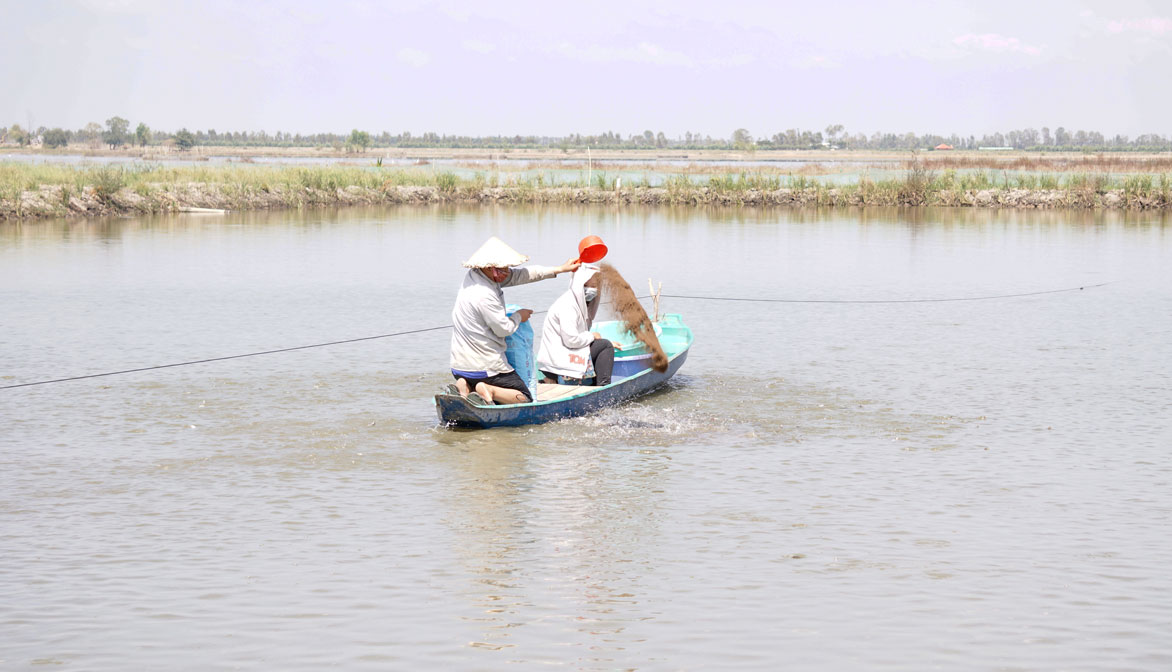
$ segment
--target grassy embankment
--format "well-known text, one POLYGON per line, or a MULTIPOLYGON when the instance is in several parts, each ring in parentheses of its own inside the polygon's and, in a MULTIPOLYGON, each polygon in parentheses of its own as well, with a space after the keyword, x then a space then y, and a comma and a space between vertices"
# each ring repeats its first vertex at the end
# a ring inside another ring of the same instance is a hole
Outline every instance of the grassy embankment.
POLYGON ((926 206, 1066 208, 1172 208, 1172 172, 1119 174, 1104 172, 1010 174, 969 167, 938 169, 928 162, 914 160, 905 164, 903 177, 873 181, 865 175, 850 184, 831 184, 803 174, 780 174, 774 169, 748 170, 734 166, 712 167, 706 176, 664 165, 659 170, 668 175, 655 187, 646 178, 631 185, 627 177, 617 186, 616 175, 596 170, 572 183, 552 185, 540 174, 531 176, 485 171, 463 179, 450 171, 348 166, 270 166, 248 165, 169 166, 157 164, 85 166, 15 163, 0 163, 0 219, 172 212, 187 206, 236 210, 339 205, 452 202, 561 203, 719 205, 926 206))

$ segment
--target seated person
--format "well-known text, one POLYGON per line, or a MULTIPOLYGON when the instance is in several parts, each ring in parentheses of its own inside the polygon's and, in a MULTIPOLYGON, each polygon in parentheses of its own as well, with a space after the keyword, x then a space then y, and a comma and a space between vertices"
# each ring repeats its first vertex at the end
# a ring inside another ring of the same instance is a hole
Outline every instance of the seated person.
POLYGON ((450 365, 457 393, 478 403, 525 403, 533 400, 533 393, 508 362, 506 357, 507 339, 533 312, 523 308, 509 316, 506 312, 503 289, 554 277, 558 274, 577 269, 580 262, 570 261, 558 267, 531 266, 515 268, 529 259, 493 236, 463 264, 468 269, 460 289, 452 312, 453 328, 451 343, 450 365), (473 389, 478 397, 470 397, 473 389))
POLYGON ((547 382, 556 382, 559 375, 567 379, 567 384, 581 384, 593 371, 594 386, 610 385, 614 361, 614 346, 609 340, 603 339, 599 333, 590 331, 594 317, 601 302, 598 268, 582 264, 573 274, 570 288, 553 303, 545 320, 536 359, 538 367, 547 382))

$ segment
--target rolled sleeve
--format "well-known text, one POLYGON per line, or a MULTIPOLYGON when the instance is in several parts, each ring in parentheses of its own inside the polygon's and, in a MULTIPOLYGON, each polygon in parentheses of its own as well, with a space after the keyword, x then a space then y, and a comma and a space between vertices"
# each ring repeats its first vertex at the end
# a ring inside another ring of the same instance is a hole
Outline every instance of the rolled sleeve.
POLYGON ((521 285, 530 283, 554 277, 557 275, 557 267, 535 266, 528 266, 511 268, 509 275, 504 282, 500 283, 501 287, 507 287, 521 285))

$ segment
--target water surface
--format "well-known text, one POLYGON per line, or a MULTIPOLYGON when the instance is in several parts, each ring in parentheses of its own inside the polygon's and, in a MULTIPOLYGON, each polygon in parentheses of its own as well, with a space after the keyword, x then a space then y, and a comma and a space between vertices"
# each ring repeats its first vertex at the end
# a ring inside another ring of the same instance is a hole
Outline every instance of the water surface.
MULTIPOLYGON (((278 669, 529 668, 547 663, 577 669, 1163 669, 1172 666, 1169 520, 1172 429, 1172 242, 1163 214, 880 209, 864 211, 430 207, 384 208, 4 224, 0 236, 0 386, 447 325, 464 258, 494 233, 541 264, 562 263, 587 232, 603 236, 614 264, 640 292, 651 277, 674 295, 832 301, 825 303, 771 303, 665 298, 663 310, 682 313, 697 337, 687 364, 666 390, 596 416, 517 430, 455 431, 437 427, 429 395, 446 382, 447 331, 442 330, 281 354, 0 391, 0 665, 6 669, 278 669), (1080 290, 997 300, 909 303, 837 303, 851 301, 984 297, 1086 287, 1080 290)), ((562 279, 506 290, 509 300, 544 311, 566 284, 562 279)))

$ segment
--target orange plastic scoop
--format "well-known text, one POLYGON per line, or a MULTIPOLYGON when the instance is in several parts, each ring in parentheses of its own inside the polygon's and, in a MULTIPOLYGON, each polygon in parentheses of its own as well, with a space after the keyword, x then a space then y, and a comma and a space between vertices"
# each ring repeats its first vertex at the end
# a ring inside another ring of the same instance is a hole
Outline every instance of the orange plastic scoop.
POLYGON ((598 261, 605 257, 608 252, 608 248, 598 236, 590 235, 582 239, 579 244, 579 261, 583 263, 593 263, 598 261))

